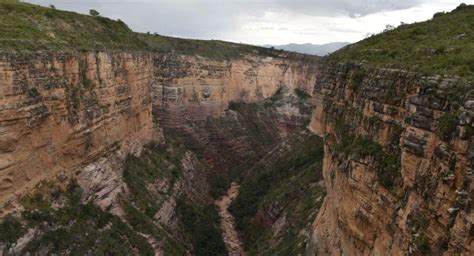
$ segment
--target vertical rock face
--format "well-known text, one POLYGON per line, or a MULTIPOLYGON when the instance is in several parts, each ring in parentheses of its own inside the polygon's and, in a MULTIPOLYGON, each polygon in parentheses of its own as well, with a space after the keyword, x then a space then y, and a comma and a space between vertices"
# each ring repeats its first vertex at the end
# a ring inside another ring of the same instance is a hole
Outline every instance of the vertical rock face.
MULTIPOLYGON (((83 53, 31 54, 0 54, 0 202, 4 203, 17 194, 27 191, 41 180, 63 173, 69 174, 81 169, 78 181, 88 196, 93 195, 99 205, 120 216, 123 212, 118 205, 117 195, 127 190, 121 171, 121 162, 128 153, 139 153, 144 143, 161 138, 156 126, 180 132, 191 146, 212 164, 219 167, 231 166, 251 157, 262 157, 271 146, 289 131, 307 121, 309 115, 292 90, 297 89, 311 93, 314 105, 310 127, 316 133, 326 138, 323 172, 328 194, 313 224, 311 241, 307 246, 307 253, 361 255, 442 253, 467 254, 473 251, 472 177, 474 152, 472 141, 474 110, 473 92, 458 80, 435 77, 423 77, 399 70, 373 69, 350 63, 322 67, 315 59, 251 56, 227 60, 221 60, 174 54, 122 53, 87 52, 83 53), (230 103, 234 101, 247 101, 246 106, 230 103), (284 100, 271 98, 284 94, 284 100), (245 119, 259 119, 254 124, 245 119), (268 112, 265 103, 273 104, 268 112)), ((175 207, 174 196, 157 211, 156 219, 168 225, 175 207)), ((198 195, 200 190, 179 185, 176 195, 187 189, 198 195)))
POLYGON ((229 102, 234 101, 256 102, 264 99, 274 94, 281 86, 286 86, 292 89, 298 88, 309 92, 314 84, 318 66, 315 62, 318 58, 300 59, 293 59, 273 57, 249 56, 240 59, 222 60, 214 60, 197 57, 171 54, 172 55, 155 55, 155 73, 157 81, 153 88, 154 101, 153 108, 159 120, 166 126, 176 126, 184 123, 189 119, 194 121, 203 120, 210 116, 216 117, 228 108, 229 102))
MULTIPOLYGON (((191 147, 197 152, 201 152, 208 162, 222 169, 226 166, 240 164, 245 159, 264 154, 264 150, 258 152, 244 135, 250 134, 245 125, 246 120, 232 112, 223 112, 228 109, 231 102, 244 102, 251 103, 260 102, 278 92, 283 93, 297 89, 307 92, 311 92, 319 66, 317 57, 294 56, 290 58, 249 55, 242 58, 225 60, 211 59, 183 55, 167 54, 155 56, 155 74, 157 81, 153 87, 153 110, 155 122, 166 128, 170 128, 181 133, 191 147), (207 122, 207 118, 217 118, 221 116, 221 122, 207 122), (232 156, 233 160, 222 158, 232 156), (226 127, 232 130, 231 135, 226 127), (277 91, 284 87, 285 91, 277 91)), ((301 125, 302 120, 298 108, 298 103, 290 102, 279 107, 278 112, 261 111, 256 108, 247 110, 255 113, 254 118, 259 118, 266 132, 260 139, 261 145, 270 144, 278 138, 278 133, 284 135, 288 127, 301 125), (279 127, 279 132, 273 129, 279 127)))
MULTIPOLYGON (((110 174, 103 172, 99 178, 96 172, 100 166, 118 166, 100 158, 113 159, 122 158, 131 152, 136 154, 144 143, 161 138, 152 127, 159 126, 172 128, 187 127, 190 121, 201 121, 210 116, 217 117, 227 108, 230 101, 241 100, 249 102, 259 101, 271 95, 283 85, 308 91, 314 84, 315 59, 253 56, 228 60, 220 60, 191 56, 170 54, 94 52, 43 54, 39 53, 23 54, 4 53, 0 55, 0 201, 5 202, 15 196, 14 192, 20 194, 37 184, 40 180, 53 177, 64 171, 85 170, 89 178, 105 179, 110 174)), ((203 136, 195 135, 196 140, 207 140, 203 136)))
POLYGON ((435 77, 424 77, 398 70, 370 69, 354 64, 347 63, 325 67, 317 81, 314 92, 315 104, 311 126, 314 132, 325 136, 325 155, 323 169, 328 195, 313 225, 314 233, 310 252, 339 255, 356 255, 456 254, 469 255, 473 250, 473 214, 471 210, 473 187, 472 179, 473 163, 472 125, 473 110, 469 100, 474 96, 460 81, 435 77))
POLYGON ((125 153, 135 151, 152 138, 153 132, 151 118, 151 101, 150 90, 153 79, 153 64, 150 54, 106 53, 91 53, 21 54, 1 54, 0 60, 0 199, 3 203, 16 193, 21 193, 25 188, 34 186, 39 180, 53 176, 61 171, 75 169, 91 161, 120 146, 125 153))

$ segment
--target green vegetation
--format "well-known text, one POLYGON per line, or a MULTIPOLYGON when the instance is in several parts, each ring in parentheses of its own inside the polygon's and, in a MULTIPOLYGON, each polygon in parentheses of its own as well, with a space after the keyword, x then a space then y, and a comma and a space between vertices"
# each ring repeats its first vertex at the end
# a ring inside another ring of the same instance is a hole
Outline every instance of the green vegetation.
POLYGON ((434 74, 464 77, 473 82, 474 74, 474 28, 472 21, 474 17, 474 6, 462 5, 449 13, 438 13, 429 21, 412 24, 403 24, 394 29, 372 36, 357 43, 346 47, 328 56, 327 61, 345 61, 350 60, 363 61, 371 65, 387 67, 397 67, 410 70, 420 71, 430 75, 434 74))
POLYGON ((9 246, 17 241, 17 239, 21 237, 24 234, 25 230, 20 220, 12 215, 7 215, 7 216, 3 218, 2 222, 0 224, 0 241, 4 242, 9 246))
POLYGON ((0 3, 0 49, 5 50, 65 50, 69 49, 82 50, 100 49, 117 50, 140 50, 146 48, 146 44, 137 38, 136 34, 129 29, 126 24, 103 17, 95 17, 33 5, 12 0, 2 0, 0 3))
POLYGON ((229 121, 224 118, 216 120, 215 124, 220 125, 223 129, 227 130, 227 133, 233 137, 237 134, 247 137, 249 143, 256 149, 260 149, 265 152, 264 148, 268 148, 268 147, 276 144, 278 140, 278 132, 275 124, 269 126, 269 123, 275 122, 274 118, 271 115, 272 109, 277 103, 280 93, 277 92, 263 103, 230 102, 228 108, 238 113, 238 122, 228 126, 229 121))
POLYGON ((100 209, 93 202, 81 203, 82 191, 75 181, 71 181, 65 190, 51 183, 42 182, 32 194, 25 196, 21 201, 26 210, 22 213, 23 225, 19 220, 7 217, 0 226, 0 240, 11 244, 23 234, 27 228, 38 228, 42 234, 35 237, 22 252, 33 254, 45 250, 50 254, 68 254, 83 255, 87 254, 102 255, 127 255, 137 253, 144 255, 153 255, 153 250, 144 238, 131 230, 129 226, 123 222, 117 217, 100 209), (64 203, 59 207, 52 207, 51 203, 53 199, 64 203))
POLYGON ((193 255, 201 256, 226 255, 226 250, 225 245, 222 238, 218 220, 219 218, 217 211, 214 205, 198 205, 183 197, 181 197, 177 202, 177 213, 182 223, 183 228, 189 237, 188 239, 192 242, 193 248, 193 255))
POLYGON ((90 15, 93 16, 98 16, 101 14, 99 12, 94 9, 91 9, 89 12, 90 15))
MULTIPOLYGON (((169 200, 176 191, 174 186, 178 180, 183 178, 183 170, 182 161, 186 152, 186 148, 176 140, 174 134, 167 133, 166 143, 150 143, 145 145, 140 156, 136 157, 131 155, 127 156, 124 168, 123 177, 130 193, 123 201, 123 207, 126 214, 126 218, 135 231, 150 235, 163 242, 165 252, 170 255, 186 255, 188 250, 192 250, 195 255, 225 255, 225 248, 218 226, 219 219, 213 206, 193 202, 186 194, 181 194, 177 200, 176 210, 179 226, 176 232, 169 231, 168 227, 159 225, 154 222, 155 215, 162 206, 165 200, 169 200), (157 182, 167 185, 161 189, 157 188, 157 182), (175 236, 177 231, 181 236, 175 236), (192 247, 188 246, 188 242, 192 247)), ((209 172, 206 166, 196 163, 199 175, 207 176, 209 172)), ((196 185, 186 183, 185 186, 192 186, 196 185)))
POLYGON ((84 15, 72 12, 43 7, 14 0, 0 0, 0 50, 32 51, 45 50, 77 50, 81 51, 90 50, 117 50, 138 51, 175 52, 180 54, 197 55, 218 59, 227 59, 240 57, 247 54, 252 54, 275 57, 283 54, 291 58, 305 58, 315 62, 318 58, 306 55, 284 52, 280 50, 215 40, 195 40, 175 38, 153 34, 142 34, 131 31, 125 23, 120 20, 116 21, 102 16, 95 10, 90 10, 90 15, 84 15))
POLYGON ((431 255, 432 251, 429 238, 427 236, 426 232, 429 226, 430 221, 425 215, 420 213, 417 213, 409 216, 409 221, 412 232, 413 237, 417 252, 422 255, 431 255))
POLYGON ((33 98, 37 98, 41 96, 37 88, 33 87, 29 89, 28 89, 27 93, 28 97, 33 98))
POLYGON ((300 99, 305 100, 311 98, 311 95, 310 95, 305 91, 303 89, 297 88, 294 91, 295 93, 300 99))
POLYGON ((359 67, 353 72, 352 77, 352 81, 351 86, 354 92, 356 92, 360 87, 366 75, 366 72, 364 68, 363 67, 359 67))
POLYGON ((186 39, 158 35, 146 34, 137 34, 138 38, 144 42, 146 42, 150 49, 157 52, 169 52, 174 51, 180 54, 192 55, 196 54, 202 56, 218 59, 230 59, 239 57, 248 54, 253 54, 276 57, 283 53, 282 51, 266 48, 242 44, 228 42, 217 40, 208 40, 186 39))
MULTIPOLYGON (((334 152, 346 155, 355 155, 363 157, 371 156, 374 159, 376 166, 377 179, 381 185, 388 189, 392 188, 401 177, 400 166, 400 150, 394 150, 391 152, 386 152, 382 146, 371 139, 366 137, 357 136, 352 134, 349 126, 344 121, 341 117, 335 120, 335 133, 337 137, 337 141, 334 146, 334 152)), ((399 137, 401 133, 400 129, 396 129, 399 137)))
POLYGON ((124 181, 129 189, 131 197, 129 199, 136 207, 144 212, 148 217, 152 218, 159 209, 163 200, 163 196, 155 191, 147 189, 148 185, 152 184, 158 180, 166 180, 169 184, 168 191, 172 190, 175 182, 182 174, 181 158, 184 154, 184 149, 177 147, 154 143, 149 143, 144 148, 139 158, 132 155, 128 155, 125 162, 123 174, 124 181))
POLYGON ((438 121, 437 129, 437 133, 442 139, 447 140, 451 139, 451 138, 456 130, 457 125, 459 121, 458 116, 452 113, 446 113, 442 115, 438 121))
POLYGON ((305 237, 299 233, 308 226, 319 208, 324 192, 316 183, 322 179, 322 173, 323 141, 318 137, 305 132, 295 135, 285 144, 279 150, 275 150, 264 162, 260 162, 255 166, 247 171, 241 183, 240 193, 236 200, 232 203, 230 209, 237 221, 237 228, 243 235, 245 245, 250 255, 296 255, 303 252, 305 237), (285 227, 277 237, 278 243, 274 248, 269 247, 275 234, 270 225, 266 223, 264 219, 270 209, 279 209, 286 217, 285 227))

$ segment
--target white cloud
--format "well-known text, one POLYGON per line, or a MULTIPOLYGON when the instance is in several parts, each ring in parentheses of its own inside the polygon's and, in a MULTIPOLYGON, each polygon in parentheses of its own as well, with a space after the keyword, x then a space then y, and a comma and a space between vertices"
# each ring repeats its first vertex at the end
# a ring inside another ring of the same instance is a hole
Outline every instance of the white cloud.
MULTIPOLYGON (((324 43, 338 41, 345 41, 354 42, 363 38, 366 34, 380 32, 388 24, 397 25, 401 22, 410 23, 430 19, 435 12, 452 10, 459 5, 459 1, 447 0, 401 0, 397 1, 389 0, 258 0, 255 1, 243 0, 143 0, 136 1, 128 0, 69 0, 28 0, 32 2, 44 5, 55 4, 57 8, 78 11, 86 14, 91 7, 98 10, 105 16, 124 20, 134 30, 144 32, 149 31, 169 35, 192 38, 213 39, 218 39, 257 44, 316 43, 324 43)), ((464 3, 474 3, 474 0, 469 0, 464 3)))

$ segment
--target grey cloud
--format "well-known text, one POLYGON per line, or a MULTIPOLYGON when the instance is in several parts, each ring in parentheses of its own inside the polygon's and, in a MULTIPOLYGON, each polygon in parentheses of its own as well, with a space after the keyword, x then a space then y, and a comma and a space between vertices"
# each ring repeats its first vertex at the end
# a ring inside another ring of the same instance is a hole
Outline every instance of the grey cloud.
POLYGON ((57 8, 78 11, 86 14, 89 9, 97 9, 102 15, 116 19, 120 18, 128 24, 134 30, 144 32, 148 31, 168 35, 184 37, 209 39, 228 38, 230 34, 235 33, 240 29, 243 23, 254 20, 258 21, 266 12, 271 11, 293 14, 304 14, 312 16, 337 16, 342 15, 354 17, 356 14, 365 15, 385 10, 394 10, 412 7, 422 0, 331 0, 256 0, 252 1, 248 0, 141 0, 137 1, 127 0, 77 0, 73 1, 59 0, 27 0, 30 2, 45 5, 54 4, 57 8))

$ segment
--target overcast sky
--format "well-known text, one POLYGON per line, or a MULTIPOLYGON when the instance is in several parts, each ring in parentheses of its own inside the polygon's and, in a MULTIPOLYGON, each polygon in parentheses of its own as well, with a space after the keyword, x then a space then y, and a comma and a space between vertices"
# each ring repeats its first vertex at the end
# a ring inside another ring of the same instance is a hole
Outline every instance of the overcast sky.
MULTIPOLYGON (((30 2, 47 6, 52 3, 59 9, 76 11, 82 13, 88 13, 88 9, 96 9, 104 16, 125 21, 133 30, 141 32, 154 32, 165 35, 189 38, 210 39, 216 39, 260 45, 265 44, 309 43, 317 44, 340 41, 354 42, 363 39, 367 34, 380 32, 387 24, 398 25, 402 22, 409 23, 430 19, 434 13, 441 11, 450 11, 462 2, 453 0, 320 0, 158 0, 26 0, 30 2)), ((474 0, 460 1, 473 4, 474 0)))

